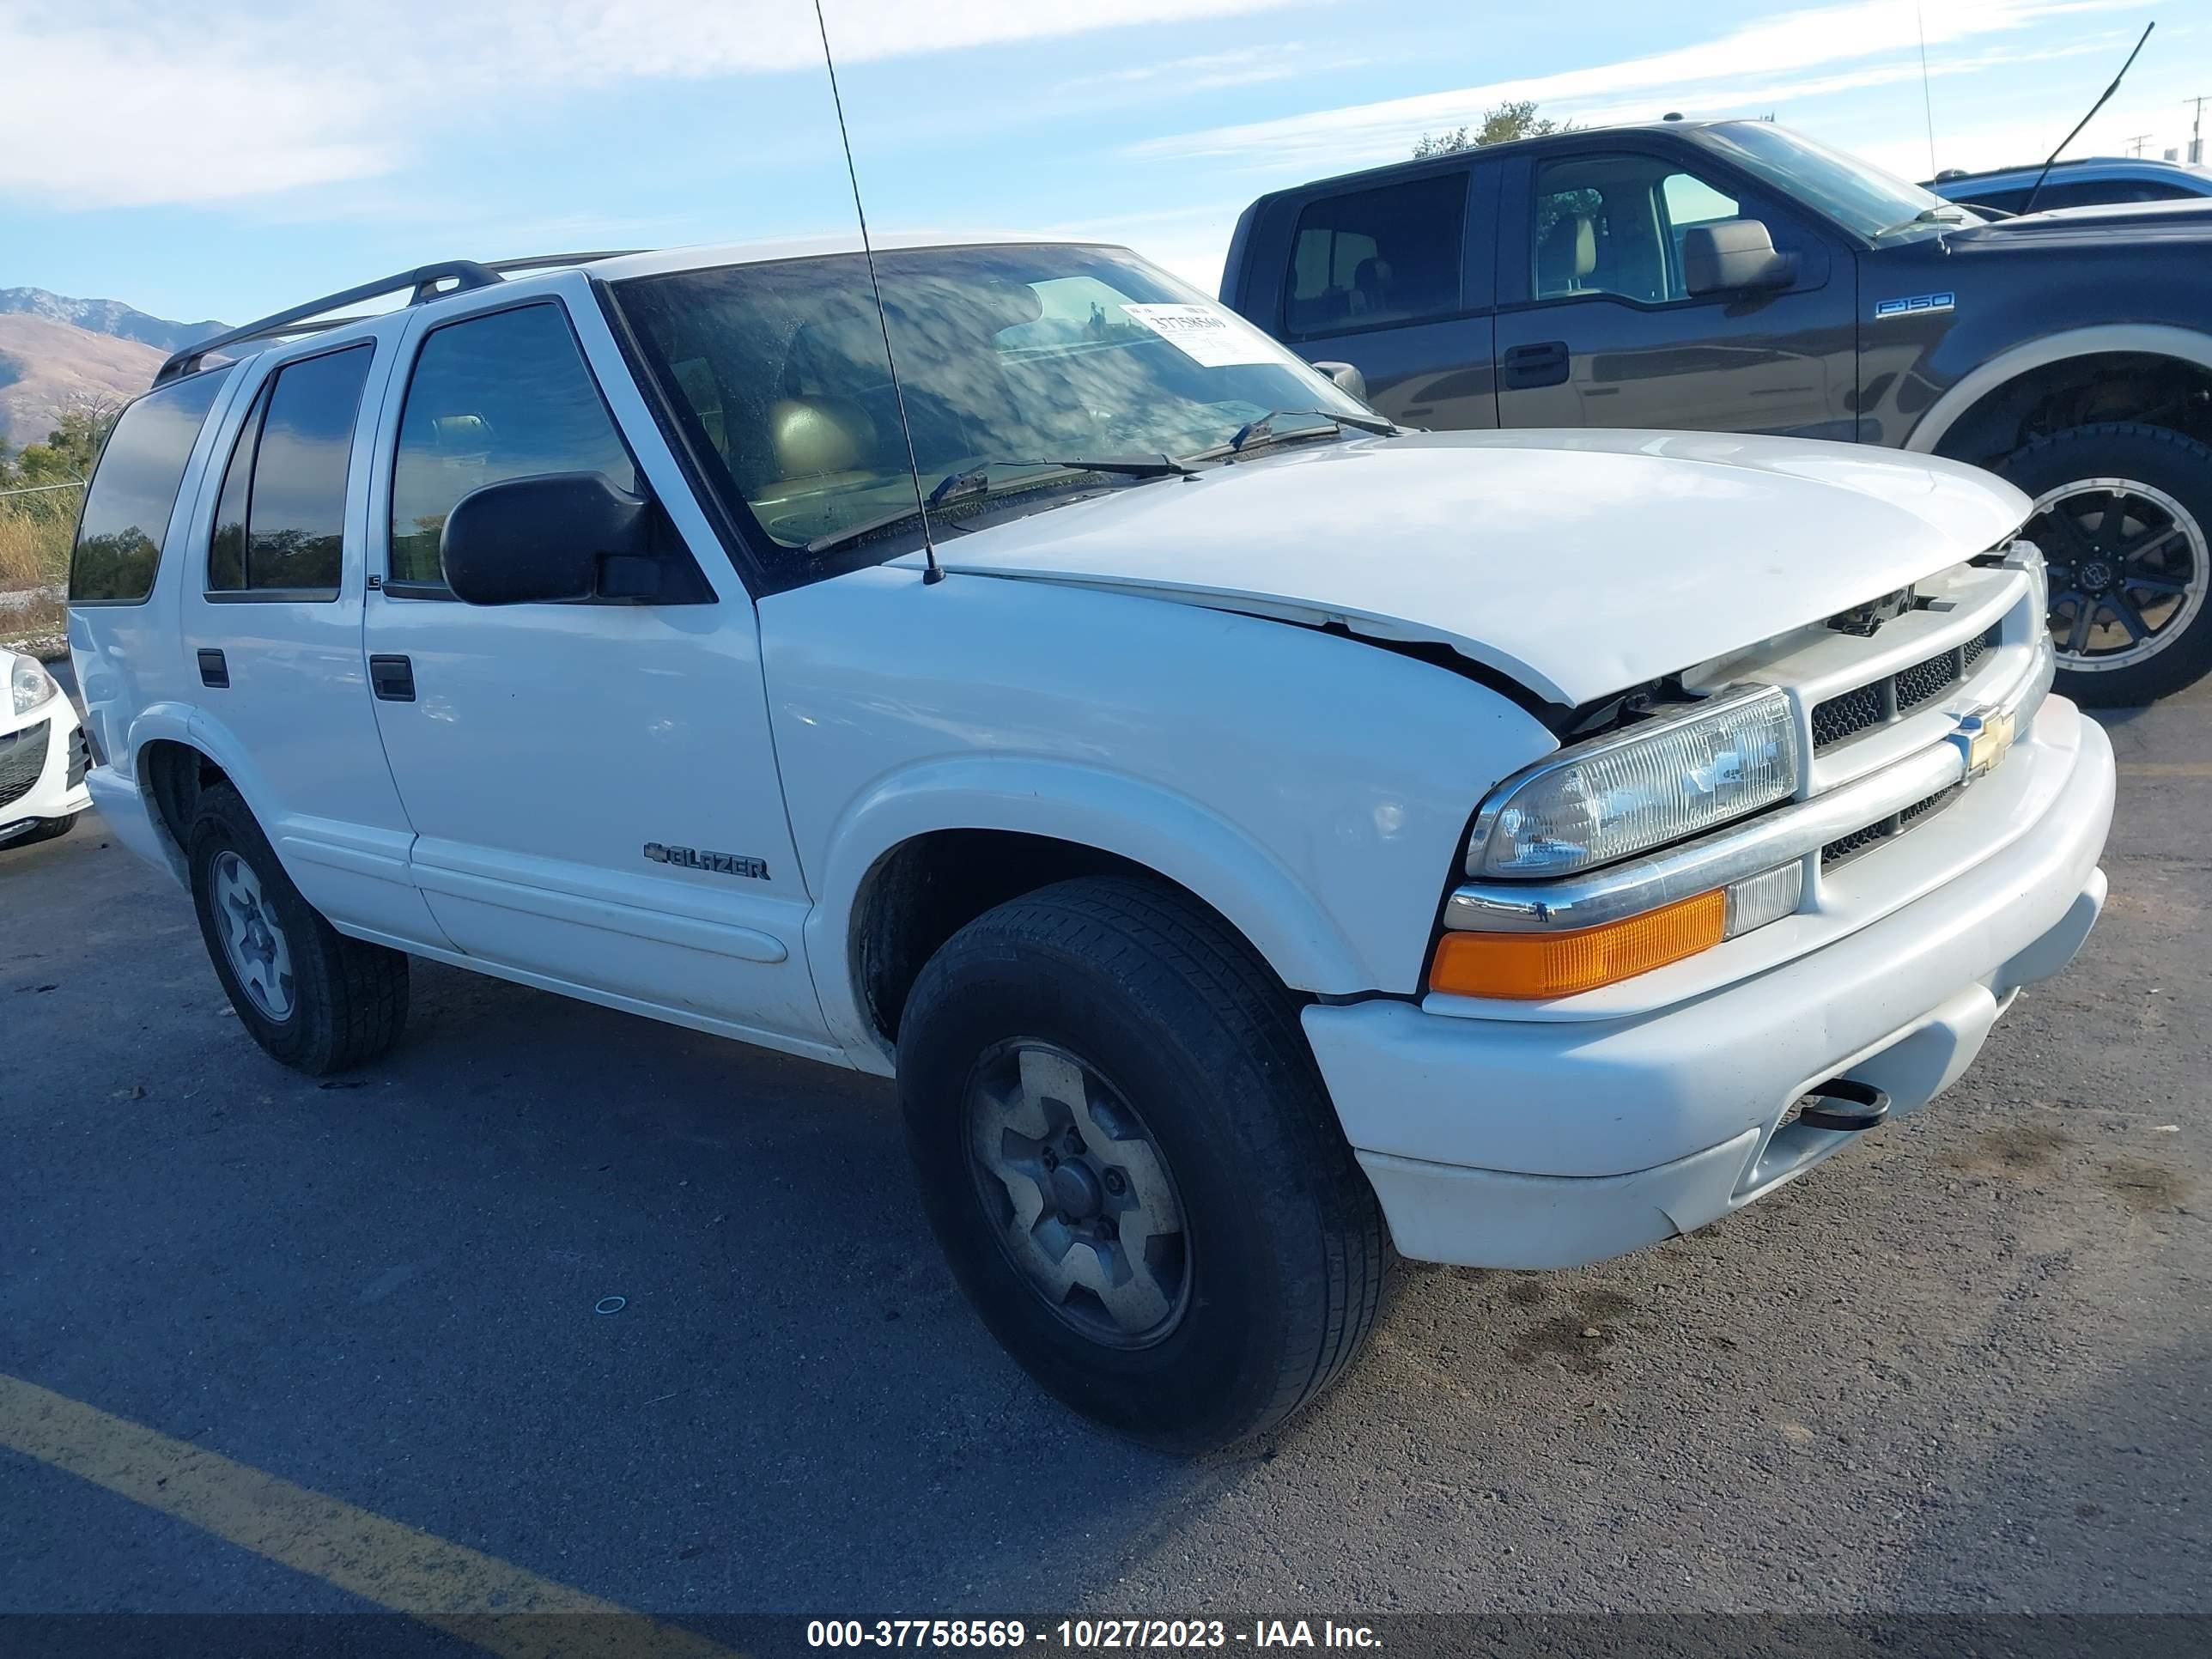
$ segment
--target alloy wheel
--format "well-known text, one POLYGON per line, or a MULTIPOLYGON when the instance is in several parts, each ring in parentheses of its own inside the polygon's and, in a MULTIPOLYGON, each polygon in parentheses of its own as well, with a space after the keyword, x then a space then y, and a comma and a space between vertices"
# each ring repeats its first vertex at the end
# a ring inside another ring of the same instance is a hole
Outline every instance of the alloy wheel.
POLYGON ((2078 672, 2100 672, 2130 666, 2155 655, 2185 631, 2205 602, 2212 572, 2204 527, 2174 498, 2154 486, 2121 477, 2076 479, 2037 498, 2025 533, 2045 554, 2050 580, 2049 623, 2062 668, 2078 672))
POLYGON ((1121 1348, 1148 1347, 1165 1339, 1179 1325, 1190 1300, 1191 1272, 1184 1212, 1165 1158, 1138 1115, 1105 1079, 1077 1057, 1049 1043, 1018 1038, 988 1051, 972 1075, 966 1106, 970 1170, 987 1219, 1016 1271, 1058 1318, 1094 1341, 1121 1348))
POLYGON ((223 949, 232 972, 258 1012, 278 1024, 290 1017, 296 1000, 290 948, 252 866, 233 851, 218 852, 210 866, 211 892, 223 949))

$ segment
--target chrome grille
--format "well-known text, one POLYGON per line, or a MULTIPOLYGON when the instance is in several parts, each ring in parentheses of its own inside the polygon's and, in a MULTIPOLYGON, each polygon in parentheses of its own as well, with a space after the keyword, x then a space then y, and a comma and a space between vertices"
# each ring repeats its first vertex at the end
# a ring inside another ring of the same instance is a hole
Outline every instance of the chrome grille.
POLYGON ((1893 675, 1822 701, 1812 710, 1812 728, 1815 754, 1860 732, 1911 714, 1932 702, 1965 680, 1982 657, 1997 643, 1998 629, 1995 626, 1961 645, 1929 657, 1893 675))
POLYGON ((27 793, 42 773, 46 760, 50 722, 43 720, 9 736, 0 738, 0 806, 7 806, 27 793))

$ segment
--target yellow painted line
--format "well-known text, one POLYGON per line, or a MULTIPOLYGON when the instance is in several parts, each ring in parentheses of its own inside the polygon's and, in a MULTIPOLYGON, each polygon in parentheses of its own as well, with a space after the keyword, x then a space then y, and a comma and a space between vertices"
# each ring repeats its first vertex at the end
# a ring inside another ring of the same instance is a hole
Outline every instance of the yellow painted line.
POLYGON ((2212 778, 2212 762, 2175 762, 2172 763, 2122 763, 2116 767, 2120 776, 2157 778, 2166 777, 2199 779, 2212 778))
POLYGON ((410 1616, 510 1659, 732 1659, 730 1651, 696 1635, 537 1576, 518 1566, 325 1496, 10 1376, 0 1373, 0 1444, 397 1613, 410 1616))

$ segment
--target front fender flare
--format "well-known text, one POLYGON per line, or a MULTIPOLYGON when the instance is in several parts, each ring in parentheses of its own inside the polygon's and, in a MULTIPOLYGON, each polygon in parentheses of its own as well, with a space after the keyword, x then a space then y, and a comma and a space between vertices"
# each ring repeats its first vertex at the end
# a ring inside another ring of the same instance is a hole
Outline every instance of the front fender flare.
POLYGON ((1109 769, 1029 757, 969 755, 919 764, 881 780, 848 807, 832 832, 805 933, 810 966, 832 1035, 862 1068, 889 1074, 890 1060, 866 1011, 855 975, 852 935, 855 910, 870 874, 899 845, 934 830, 1004 830, 1052 837, 1126 858, 1186 887, 1224 915, 1293 989, 1351 994, 1380 982, 1348 935, 1287 866, 1254 836, 1186 796, 1109 769))
POLYGON ((2212 336, 2171 325, 2114 324, 2065 331, 2019 344, 1985 362, 1952 386, 1923 414, 1905 442, 1907 452, 1934 453, 1952 427, 1984 398, 2021 375, 2051 364, 2081 357, 2119 353, 2171 357, 2212 372, 2212 336))

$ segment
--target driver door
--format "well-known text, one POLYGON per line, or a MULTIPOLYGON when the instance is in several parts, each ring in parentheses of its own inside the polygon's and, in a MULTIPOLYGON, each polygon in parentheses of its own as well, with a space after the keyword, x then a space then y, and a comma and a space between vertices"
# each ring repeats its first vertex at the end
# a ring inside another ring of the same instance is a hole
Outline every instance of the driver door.
POLYGON ((1855 264, 1846 250, 1705 158, 1595 140, 1520 161, 1511 171, 1503 208, 1497 344, 1502 427, 1613 427, 1722 430, 1847 440, 1856 438, 1855 264), (1795 257, 1796 273, 1787 289, 1750 294, 1690 295, 1683 279, 1682 242, 1688 228, 1741 217, 1765 223, 1778 251, 1795 257))
POLYGON ((366 656, 383 746, 413 829, 412 871, 431 910, 461 952, 514 977, 787 1049, 831 1057, 800 942, 808 901, 791 843, 767 721, 756 618, 750 597, 701 515, 631 382, 584 278, 541 280, 521 299, 495 288, 417 316, 401 343, 398 391, 386 399, 371 502, 366 656), (473 489, 505 479, 561 471, 599 471, 622 489, 659 498, 703 580, 685 601, 461 604, 445 586, 437 549, 446 514, 473 489))

